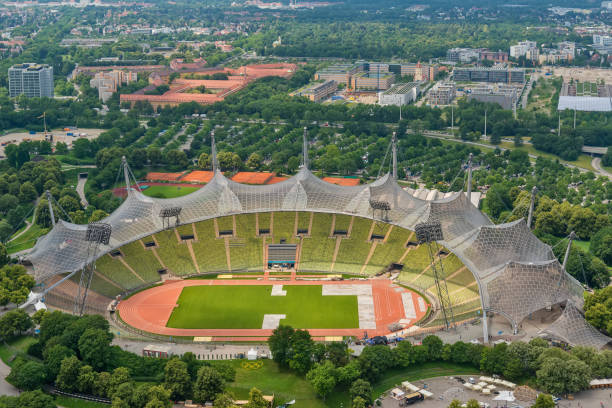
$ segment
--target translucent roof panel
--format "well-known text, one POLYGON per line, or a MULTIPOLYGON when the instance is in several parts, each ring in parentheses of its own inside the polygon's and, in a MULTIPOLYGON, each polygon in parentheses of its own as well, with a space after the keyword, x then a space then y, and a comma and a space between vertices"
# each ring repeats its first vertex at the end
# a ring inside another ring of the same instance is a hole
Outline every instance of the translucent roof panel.
POLYGON ((612 341, 612 338, 608 337, 601 333, 586 321, 581 311, 573 303, 568 302, 562 315, 546 329, 546 331, 571 345, 577 345, 593 347, 597 349, 602 348, 612 341))
POLYGON ((584 111, 608 112, 612 111, 612 98, 606 97, 576 96, 559 96, 558 108, 559 112, 567 109, 571 110, 584 111))

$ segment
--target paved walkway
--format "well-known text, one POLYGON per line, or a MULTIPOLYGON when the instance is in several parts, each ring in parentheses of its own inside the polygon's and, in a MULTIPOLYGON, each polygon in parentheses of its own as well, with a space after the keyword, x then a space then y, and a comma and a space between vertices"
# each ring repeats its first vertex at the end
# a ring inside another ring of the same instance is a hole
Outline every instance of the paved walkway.
POLYGON ((19 396, 19 390, 4 379, 8 376, 10 372, 10 367, 5 364, 1 359, 0 362, 0 395, 19 396))
POLYGON ((78 179, 78 183, 76 189, 77 192, 81 200, 81 204, 85 209, 88 205, 88 202, 86 198, 84 190, 86 182, 87 182, 87 177, 83 178, 79 177, 78 179))

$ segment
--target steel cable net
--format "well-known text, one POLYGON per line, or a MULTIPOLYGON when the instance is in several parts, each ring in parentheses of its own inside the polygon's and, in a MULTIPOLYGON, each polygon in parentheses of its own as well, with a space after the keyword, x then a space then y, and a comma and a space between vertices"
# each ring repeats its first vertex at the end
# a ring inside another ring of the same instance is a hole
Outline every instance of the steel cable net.
POLYGON ((483 225, 494 225, 489 219, 473 205, 469 201, 467 197, 462 191, 450 197, 436 201, 430 203, 427 221, 437 221, 441 224, 446 243, 451 241, 483 225))
POLYGON ((481 226, 459 243, 453 248, 464 261, 468 263, 474 273, 477 273, 481 279, 509 261, 522 262, 541 262, 555 259, 551 248, 537 239, 529 229, 525 221, 521 219, 510 223, 491 226, 481 226))
POLYGON ((513 324, 517 325, 525 318, 534 312, 570 299, 574 302, 579 302, 582 295, 582 287, 577 281, 567 274, 560 263, 556 259, 548 262, 533 263, 509 262, 500 271, 490 275, 484 281, 486 286, 487 306, 490 310, 495 311, 507 316, 513 324))
MULTIPOLYGON (((101 246, 98 257, 135 240, 154 234, 165 229, 159 215, 162 209, 181 207, 180 224, 192 223, 233 213, 288 210, 341 213, 371 218, 379 216, 379 210, 373 210, 372 202, 385 203, 385 221, 412 230, 418 222, 439 221, 445 234, 443 244, 457 255, 476 277, 485 308, 494 296, 499 303, 493 307, 515 318, 519 324, 526 311, 539 306, 515 299, 523 299, 522 289, 532 293, 543 293, 532 288, 542 287, 543 276, 553 284, 558 284, 561 270, 550 249, 533 235, 523 220, 501 225, 492 225, 491 221, 469 202, 465 194, 459 193, 447 198, 428 202, 415 197, 401 188, 389 174, 369 184, 349 187, 330 184, 316 177, 305 167, 295 176, 278 184, 263 186, 244 185, 229 180, 219 171, 207 185, 192 193, 181 197, 165 199, 147 197, 136 191, 131 191, 126 200, 118 209, 102 221, 112 226, 110 246, 101 246), (493 283, 490 289, 481 281, 493 282, 502 275, 505 280, 507 274, 524 279, 520 285, 517 278, 511 281, 518 286, 502 294, 504 285, 493 283), (509 300, 514 298, 524 309, 516 309, 509 300)), ((87 226, 59 221, 51 232, 38 240, 33 250, 26 258, 33 263, 35 280, 39 283, 58 275, 80 271, 88 262, 88 244, 85 239, 87 226)), ((563 280, 556 298, 558 302, 569 299, 581 306, 582 287, 564 272, 563 280)))
POLYGON ((597 330, 586 321, 581 311, 572 302, 568 301, 564 311, 560 317, 548 327, 545 331, 571 345, 589 346, 600 349, 607 345, 612 339, 597 330))

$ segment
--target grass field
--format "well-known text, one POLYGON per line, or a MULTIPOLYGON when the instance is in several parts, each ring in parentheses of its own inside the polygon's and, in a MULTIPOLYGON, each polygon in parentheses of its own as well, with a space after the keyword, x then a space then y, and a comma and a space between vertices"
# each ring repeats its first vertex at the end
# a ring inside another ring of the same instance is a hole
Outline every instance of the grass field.
POLYGON ((143 190, 143 194, 147 196, 158 198, 169 198, 180 197, 191 193, 199 189, 199 187, 193 187, 171 186, 164 186, 157 185, 151 186, 143 190))
POLYGON ((209 286, 193 286, 184 288, 177 302, 179 306, 172 312, 167 327, 191 329, 261 329, 264 314, 284 314, 288 317, 282 320, 280 324, 287 324, 297 328, 358 328, 357 296, 322 296, 322 289, 321 285, 295 286, 284 286, 283 289, 287 291, 287 296, 270 296, 272 286, 209 286))
POLYGON ((34 224, 22 235, 7 244, 7 252, 11 254, 27 249, 32 248, 36 242, 37 239, 48 232, 48 228, 43 228, 37 224, 34 224))

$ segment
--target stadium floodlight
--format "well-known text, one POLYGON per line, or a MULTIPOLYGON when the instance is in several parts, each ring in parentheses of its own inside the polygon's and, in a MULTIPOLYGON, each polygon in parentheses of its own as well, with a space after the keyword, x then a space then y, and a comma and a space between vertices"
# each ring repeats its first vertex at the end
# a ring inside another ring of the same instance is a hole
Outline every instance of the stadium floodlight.
POLYGON ((109 244, 112 228, 110 224, 97 222, 88 224, 86 234, 86 241, 96 243, 107 245, 109 244))
POLYGON ((99 250, 101 245, 108 245, 110 241, 112 226, 107 223, 96 222, 88 224, 86 232, 85 241, 88 242, 87 255, 87 262, 81 272, 77 294, 74 304, 74 314, 80 316, 84 313, 85 306, 89 290, 95 270, 95 265, 99 250))
POLYGON ((372 209, 377 210, 387 211, 391 210, 391 206, 389 202, 387 201, 374 200, 370 200, 370 205, 372 209))
POLYGON ((170 218, 176 217, 175 223, 178 227, 179 221, 179 216, 182 210, 182 207, 169 207, 161 209, 159 215, 162 219, 163 229, 170 228, 170 218))
POLYGON ((182 211, 182 207, 170 207, 166 208, 161 208, 159 216, 163 218, 174 217, 178 217, 182 211))
POLYGON ((442 230, 441 223, 437 221, 427 221, 429 222, 420 223, 415 226, 415 232, 417 239, 419 243, 429 243, 433 241, 440 241, 444 239, 442 230))

